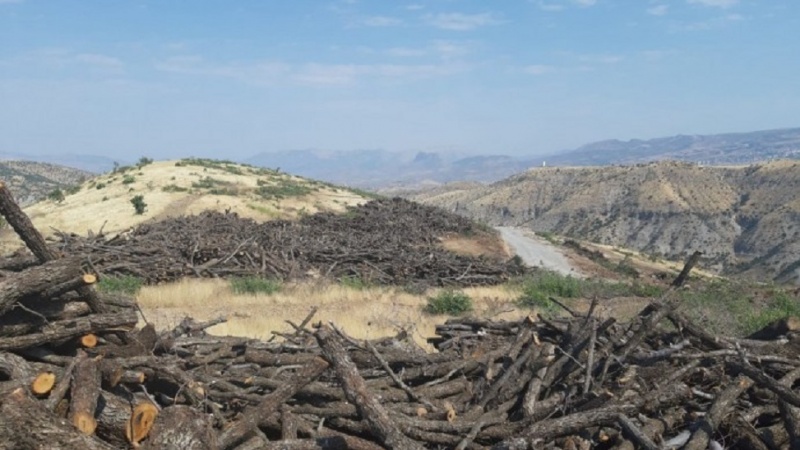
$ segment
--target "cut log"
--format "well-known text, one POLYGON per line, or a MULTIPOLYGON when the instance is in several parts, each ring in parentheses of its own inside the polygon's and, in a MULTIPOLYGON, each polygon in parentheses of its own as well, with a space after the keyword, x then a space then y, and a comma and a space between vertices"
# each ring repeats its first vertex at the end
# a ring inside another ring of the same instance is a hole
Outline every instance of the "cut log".
POLYGON ((42 262, 51 261, 59 257, 47 246, 43 237, 35 227, 28 216, 21 209, 4 182, 0 181, 0 213, 19 236, 35 256, 42 262))
POLYGON ((425 448, 419 443, 409 438, 402 433, 391 420, 386 410, 369 391, 355 364, 351 361, 339 339, 328 326, 322 325, 315 334, 325 357, 333 367, 337 377, 341 384, 348 400, 356 405, 360 414, 369 424, 371 429, 375 435, 384 445, 394 449, 421 450, 425 448))
POLYGON ((85 348, 93 348, 97 345, 98 341, 97 336, 92 333, 79 337, 78 341, 81 346, 85 348))
POLYGON ((77 363, 74 369, 71 387, 71 395, 69 413, 69 419, 75 427, 85 434, 90 435, 94 433, 97 426, 95 415, 97 408, 98 397, 100 393, 101 376, 98 364, 96 360, 91 358, 84 358, 77 363))
POLYGON ((93 437, 81 433, 64 420, 58 417, 46 409, 42 404, 27 396, 24 389, 19 389, 4 397, 0 403, 0 448, 7 449, 40 449, 81 450, 112 450, 114 447, 93 437))
POLYGON ((672 287, 681 287, 688 279, 690 273, 693 268, 697 263, 702 255, 702 252, 696 250, 689 258, 685 264, 682 270, 672 283, 672 287))
POLYGON ((56 377, 55 373, 47 371, 49 372, 41 372, 36 376, 31 384, 31 392, 38 396, 43 396, 49 393, 54 387, 56 383, 56 377))
POLYGON ((58 405, 64 398, 70 386, 75 366, 80 360, 87 358, 86 353, 80 353, 77 357, 73 358, 69 364, 65 369, 63 375, 51 392, 49 397, 45 402, 45 407, 51 411, 55 411, 58 405))
POLYGON ((305 365, 301 371, 288 382, 284 383, 273 392, 265 397, 263 401, 256 408, 249 411, 229 428, 222 433, 219 442, 221 450, 231 448, 246 439, 248 434, 258 426, 262 421, 267 420, 270 415, 278 413, 279 407, 297 392, 320 376, 329 366, 327 362, 321 358, 317 358, 305 365))
POLYGON ((177 405, 164 408, 157 417, 149 437, 142 447, 143 450, 179 449, 184 450, 218 450, 217 438, 211 423, 211 416, 202 413, 190 407, 177 405))
POLYGON ((151 430, 159 413, 158 407, 149 401, 144 401, 137 404, 133 409, 126 423, 125 432, 127 439, 131 444, 136 445, 147 437, 151 430))
POLYGON ((96 314, 78 318, 54 322, 42 332, 20 336, 0 338, 0 350, 17 350, 72 338, 90 333, 94 333, 116 329, 121 330, 131 329, 136 325, 138 318, 135 311, 131 310, 118 313, 96 314))
POLYGON ((792 316, 789 316, 772 322, 747 337, 748 339, 763 340, 773 340, 785 335, 790 332, 800 331, 800 318, 792 316))
POLYGON ((126 435, 126 430, 131 418, 132 410, 132 402, 138 401, 131 397, 129 392, 116 389, 112 391, 102 391, 98 399, 98 403, 96 415, 97 425, 95 432, 96 436, 117 448, 129 448, 131 444, 126 435))
MULTIPOLYGON (((16 202, 10 192, 2 181, 0 181, 0 212, 12 227, 39 261, 43 263, 57 260, 60 256, 48 247, 41 233, 34 227, 30 219, 22 210, 16 202)), ((87 304, 91 307, 94 312, 99 313, 107 312, 107 308, 103 303, 95 291, 90 286, 83 286, 78 288, 78 292, 83 296, 87 304)))
POLYGON ((39 297, 26 299, 19 302, 18 306, 0 317, 0 337, 6 337, 19 336, 39 332, 45 323, 61 320, 73 319, 84 316, 91 312, 90 308, 83 302, 62 299, 58 299, 42 302, 39 297))
POLYGON ((67 282, 81 277, 80 258, 69 258, 50 262, 25 270, 14 277, 0 280, 0 314, 4 313, 10 309, 14 304, 27 296, 39 293, 55 285, 67 282))

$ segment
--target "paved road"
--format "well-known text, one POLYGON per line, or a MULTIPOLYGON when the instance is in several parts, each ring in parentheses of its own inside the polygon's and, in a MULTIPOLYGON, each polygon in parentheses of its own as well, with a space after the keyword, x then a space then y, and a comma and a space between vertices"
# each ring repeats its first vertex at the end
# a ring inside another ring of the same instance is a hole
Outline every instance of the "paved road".
POLYGON ((542 238, 538 237, 531 231, 513 227, 496 227, 503 238, 512 250, 519 256, 520 256, 525 264, 531 266, 542 266, 566 275, 581 276, 581 274, 571 266, 569 262, 560 250, 542 238))

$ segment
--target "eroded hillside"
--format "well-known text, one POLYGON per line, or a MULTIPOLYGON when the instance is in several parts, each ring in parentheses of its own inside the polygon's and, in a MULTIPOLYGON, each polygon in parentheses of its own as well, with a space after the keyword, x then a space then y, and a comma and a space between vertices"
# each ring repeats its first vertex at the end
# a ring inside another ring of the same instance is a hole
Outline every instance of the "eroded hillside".
POLYGON ((12 161, 0 161, 0 178, 15 194, 19 203, 24 206, 45 198, 57 190, 68 191, 92 176, 89 172, 53 164, 28 161, 12 161))
POLYGON ((780 161, 745 167, 704 167, 689 163, 667 162, 630 166, 575 168, 538 168, 487 186, 453 186, 411 195, 412 199, 445 208, 494 225, 526 226, 538 231, 552 232, 608 244, 633 248, 653 255, 679 259, 697 249, 704 253, 706 266, 727 273, 744 273, 786 281, 797 280, 800 264, 800 162, 780 161))

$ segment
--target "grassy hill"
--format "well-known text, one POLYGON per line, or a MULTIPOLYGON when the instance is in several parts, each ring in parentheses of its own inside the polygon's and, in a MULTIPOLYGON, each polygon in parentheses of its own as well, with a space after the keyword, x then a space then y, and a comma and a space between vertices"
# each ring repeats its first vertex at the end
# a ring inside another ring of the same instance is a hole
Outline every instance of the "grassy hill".
MULTIPOLYGON (((215 160, 189 158, 184 160, 151 162, 146 160, 135 166, 120 167, 111 172, 85 180, 71 190, 62 190, 63 197, 54 196, 29 206, 25 210, 39 230, 46 234, 52 234, 57 230, 81 235, 102 230, 106 235, 125 231, 145 221, 157 221, 165 218, 195 214, 208 210, 229 211, 260 221, 279 218, 290 219, 320 211, 343 212, 349 206, 365 202, 367 198, 363 195, 347 189, 267 169, 215 160), (143 214, 137 214, 130 200, 139 195, 147 205, 143 214)), ((6 252, 19 245, 18 239, 11 229, 2 229, 0 233, 0 242, 6 252)), ((12 185, 12 192, 18 197, 18 192, 12 185)))
POLYGON ((696 249, 704 252, 706 266, 728 274, 745 274, 793 282, 799 278, 800 256, 800 161, 778 161, 743 167, 705 167, 690 163, 664 162, 630 166, 534 169, 488 186, 458 185, 409 195, 412 199, 442 207, 491 224, 525 226, 541 232, 552 232, 611 245, 636 249, 658 258, 663 257, 681 259, 696 249))

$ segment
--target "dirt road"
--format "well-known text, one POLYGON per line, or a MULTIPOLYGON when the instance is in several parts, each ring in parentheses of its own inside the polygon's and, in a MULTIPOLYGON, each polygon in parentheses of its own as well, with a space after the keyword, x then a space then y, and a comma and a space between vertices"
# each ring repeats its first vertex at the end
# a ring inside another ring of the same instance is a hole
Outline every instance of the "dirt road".
POLYGON ((576 269, 572 267, 567 259, 560 250, 548 242, 544 239, 537 236, 532 231, 513 227, 496 227, 505 241, 517 255, 521 257, 524 263, 530 266, 539 266, 547 268, 566 275, 572 275, 578 277, 582 276, 576 269))

